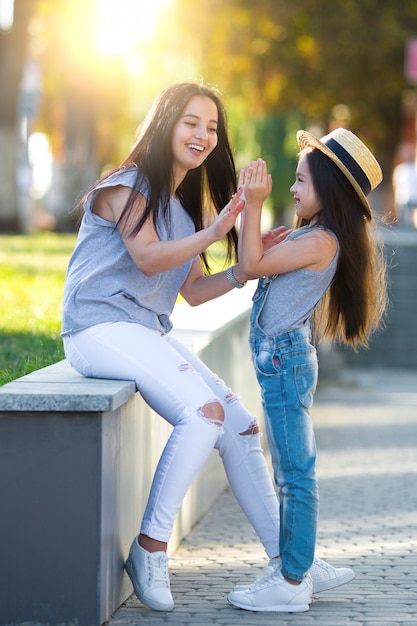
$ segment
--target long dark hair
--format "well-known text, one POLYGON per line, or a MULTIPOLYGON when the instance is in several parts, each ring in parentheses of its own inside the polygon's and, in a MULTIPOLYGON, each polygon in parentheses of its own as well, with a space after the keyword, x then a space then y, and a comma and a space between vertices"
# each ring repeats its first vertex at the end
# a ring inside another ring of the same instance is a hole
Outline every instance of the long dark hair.
MULTIPOLYGON (((387 304, 386 268, 382 245, 378 234, 375 220, 367 218, 362 202, 351 184, 335 163, 318 149, 305 149, 299 156, 306 156, 313 184, 321 209, 317 217, 319 223, 332 231, 339 241, 339 255, 338 264, 333 282, 315 313, 315 327, 322 337, 335 339, 356 349, 360 345, 367 347, 370 335, 381 323, 387 304)), ((305 225, 305 221, 298 219, 294 227, 305 225)))
MULTIPOLYGON (((173 181, 173 160, 172 139, 173 129, 190 99, 195 96, 204 96, 209 98, 216 104, 218 115, 217 133, 218 141, 216 147, 199 167, 189 171, 177 190, 177 196, 184 208, 191 217, 197 231, 205 227, 210 217, 210 213, 218 214, 229 201, 236 188, 236 170, 233 156, 227 133, 227 115, 219 95, 215 90, 204 85, 191 82, 179 82, 167 87, 157 98, 142 125, 135 145, 120 167, 138 166, 137 183, 142 179, 149 184, 149 197, 143 214, 137 218, 132 213, 136 192, 133 190, 120 218, 124 223, 129 225, 129 236, 135 236, 149 217, 156 223, 161 211, 164 217, 168 216, 170 195, 173 181)), ((237 256, 237 234, 234 227, 227 235, 227 260, 237 256)), ((211 271, 204 252, 201 256, 206 271, 211 271)))

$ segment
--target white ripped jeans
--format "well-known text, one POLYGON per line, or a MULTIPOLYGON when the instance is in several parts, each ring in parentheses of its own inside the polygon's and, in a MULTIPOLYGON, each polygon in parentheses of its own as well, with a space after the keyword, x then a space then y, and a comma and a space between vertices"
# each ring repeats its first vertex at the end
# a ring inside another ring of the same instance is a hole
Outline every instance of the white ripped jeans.
POLYGON ((257 423, 237 397, 201 360, 171 335, 165 335, 135 323, 118 322, 100 324, 64 337, 65 354, 70 363, 79 373, 90 377, 129 380, 134 380, 138 390, 149 405, 174 427, 162 454, 155 473, 140 532, 159 541, 168 542, 177 513, 188 488, 214 448, 219 450, 230 486, 242 509, 253 526, 270 558, 279 554, 279 506, 275 490, 260 444, 260 433, 253 433, 257 423))

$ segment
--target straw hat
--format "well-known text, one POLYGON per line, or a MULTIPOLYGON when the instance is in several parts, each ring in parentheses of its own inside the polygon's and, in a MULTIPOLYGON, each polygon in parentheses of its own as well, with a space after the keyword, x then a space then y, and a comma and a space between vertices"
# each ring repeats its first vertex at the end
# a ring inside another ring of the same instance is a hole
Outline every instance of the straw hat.
POLYGON ((348 130, 343 128, 337 128, 319 140, 307 131, 301 130, 297 132, 297 141, 301 149, 310 147, 318 149, 329 157, 345 175, 353 186, 366 210, 366 216, 371 220, 372 214, 370 206, 366 197, 382 180, 382 171, 374 156, 358 137, 348 130))

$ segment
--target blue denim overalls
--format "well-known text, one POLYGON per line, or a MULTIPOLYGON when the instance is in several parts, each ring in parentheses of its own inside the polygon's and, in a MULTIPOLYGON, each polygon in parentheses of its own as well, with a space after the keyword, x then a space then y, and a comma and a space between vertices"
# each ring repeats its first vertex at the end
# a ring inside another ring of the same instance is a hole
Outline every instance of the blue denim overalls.
POLYGON ((261 390, 268 442, 273 464, 275 482, 279 488, 280 510, 280 547, 283 574, 292 579, 301 580, 312 564, 314 556, 318 510, 318 491, 315 473, 316 447, 310 412, 317 383, 318 367, 316 350, 311 341, 311 327, 308 321, 303 327, 275 336, 266 336, 259 324, 259 318, 273 278, 260 278, 254 297, 251 316, 250 341, 253 363, 261 390))

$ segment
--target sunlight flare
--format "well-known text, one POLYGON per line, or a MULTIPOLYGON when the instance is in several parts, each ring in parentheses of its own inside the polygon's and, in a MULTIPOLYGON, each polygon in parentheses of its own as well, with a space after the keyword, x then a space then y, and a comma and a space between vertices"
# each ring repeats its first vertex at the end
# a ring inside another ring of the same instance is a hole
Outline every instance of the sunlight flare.
POLYGON ((118 55, 122 56, 134 51, 139 44, 151 41, 155 32, 159 11, 161 7, 162 0, 124 0, 120 0, 116 3, 112 0, 96 0, 97 31, 96 38, 98 52, 104 55, 118 55))

